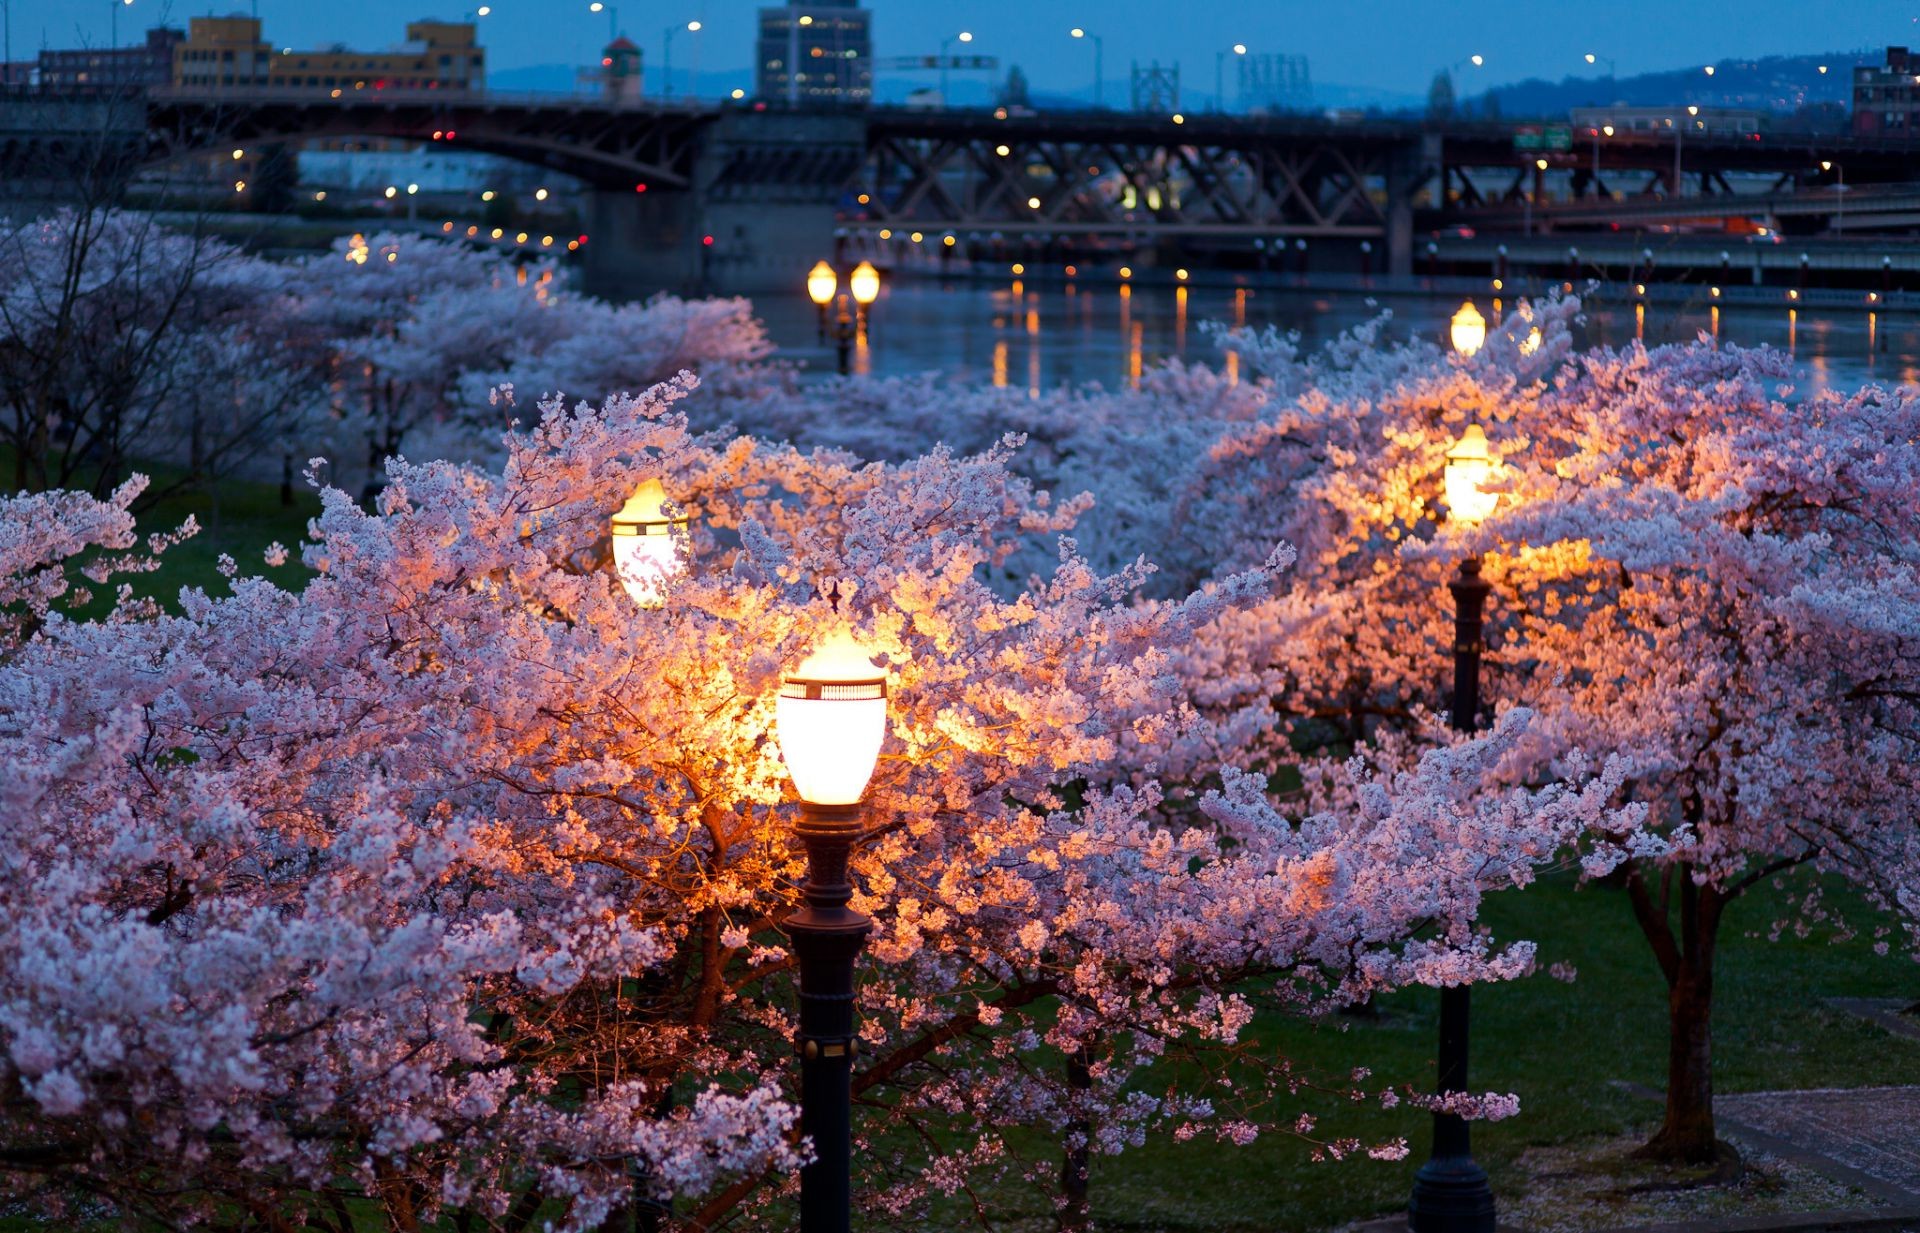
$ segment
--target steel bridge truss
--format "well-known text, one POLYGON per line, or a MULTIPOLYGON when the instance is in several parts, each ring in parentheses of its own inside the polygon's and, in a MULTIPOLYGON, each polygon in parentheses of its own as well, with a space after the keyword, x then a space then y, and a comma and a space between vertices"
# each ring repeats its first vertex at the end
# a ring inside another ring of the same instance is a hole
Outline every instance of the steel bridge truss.
POLYGON ((162 161, 207 150, 328 136, 387 137, 424 141, 448 133, 457 148, 504 155, 571 174, 602 187, 628 187, 642 183, 673 189, 690 186, 698 132, 705 118, 690 109, 605 107, 559 99, 528 100, 499 96, 371 98, 353 92, 338 100, 309 93, 218 97, 156 91, 147 104, 148 160, 162 161))
POLYGON ((968 132, 896 132, 878 126, 870 133, 866 156, 846 188, 851 225, 928 231, 1378 237, 1386 231, 1386 193, 1393 151, 1390 146, 1332 140, 1263 139, 1245 131, 1212 139, 1197 132, 1190 139, 1172 124, 1164 137, 1135 133, 1052 135, 999 126, 968 132))

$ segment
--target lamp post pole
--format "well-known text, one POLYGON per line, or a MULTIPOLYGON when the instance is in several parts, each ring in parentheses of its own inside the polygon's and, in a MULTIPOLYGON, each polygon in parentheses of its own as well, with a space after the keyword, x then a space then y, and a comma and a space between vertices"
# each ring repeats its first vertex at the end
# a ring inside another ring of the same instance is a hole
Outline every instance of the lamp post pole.
MULTIPOLYGON (((1472 1158, 1469 1124, 1457 1114, 1437 1111, 1434 1115, 1433 1146, 1429 1160, 1417 1172, 1409 1210, 1409 1226, 1413 1233, 1494 1233, 1496 1208, 1486 1172, 1472 1158)), ((1468 557, 1460 564, 1457 577, 1448 584, 1456 604, 1451 725, 1456 730, 1468 734, 1477 730, 1484 606, 1491 587, 1482 576, 1480 558, 1468 557)), ((1440 991, 1438 1093, 1442 1096, 1467 1090, 1469 1046, 1470 984, 1446 985, 1440 991)))
POLYGON ((1073 27, 1070 31, 1070 37, 1077 39, 1091 39, 1095 53, 1095 77, 1093 103, 1096 110, 1103 105, 1103 88, 1104 80, 1103 57, 1103 38, 1096 34, 1089 34, 1083 27, 1073 27))
POLYGON ((836 346, 838 374, 843 377, 849 376, 851 372, 850 362, 851 348, 856 336, 856 325, 847 308, 846 298, 842 296, 839 301, 837 315, 832 332, 836 346))
POLYGON ((851 1069, 857 1046, 854 982, 855 963, 873 926, 870 918, 848 907, 852 892, 848 871, 852 847, 861 832, 861 806, 803 803, 796 832, 806 851, 809 866, 802 907, 786 919, 783 930, 791 941, 799 969, 799 1033, 801 1128, 813 1145, 814 1159, 801 1170, 801 1233, 849 1233, 851 1218, 851 1069))

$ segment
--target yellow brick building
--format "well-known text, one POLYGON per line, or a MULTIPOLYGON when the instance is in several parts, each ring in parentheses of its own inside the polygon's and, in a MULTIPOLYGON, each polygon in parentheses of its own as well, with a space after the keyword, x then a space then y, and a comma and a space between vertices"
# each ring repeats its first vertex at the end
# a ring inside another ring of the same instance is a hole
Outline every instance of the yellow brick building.
POLYGON ((407 43, 396 49, 374 52, 356 51, 340 46, 320 51, 276 50, 263 40, 260 22, 247 16, 191 18, 187 38, 174 49, 173 85, 186 89, 221 91, 272 90, 324 92, 366 90, 412 93, 423 91, 477 91, 484 87, 484 50, 478 45, 476 27, 470 23, 415 21, 406 27, 407 43))

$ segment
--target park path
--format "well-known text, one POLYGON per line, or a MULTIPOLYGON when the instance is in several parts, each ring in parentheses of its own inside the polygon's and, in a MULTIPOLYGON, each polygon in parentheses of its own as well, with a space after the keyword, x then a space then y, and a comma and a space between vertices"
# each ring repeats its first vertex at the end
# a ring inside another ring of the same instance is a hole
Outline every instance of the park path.
POLYGON ((1722 1129, 1737 1138, 1744 1127, 1791 1147, 1803 1163, 1820 1169, 1823 1161, 1844 1166, 1843 1180, 1859 1182, 1861 1174, 1879 1184, 1861 1187, 1886 1199, 1920 1204, 1920 1086, 1743 1093, 1715 1097, 1716 1113, 1731 1124, 1722 1129))

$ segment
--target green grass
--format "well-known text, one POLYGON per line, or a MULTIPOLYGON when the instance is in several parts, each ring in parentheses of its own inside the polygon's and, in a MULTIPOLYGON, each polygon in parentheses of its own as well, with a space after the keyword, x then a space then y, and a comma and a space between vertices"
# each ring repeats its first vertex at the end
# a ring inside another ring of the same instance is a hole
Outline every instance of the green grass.
MULTIPOLYGON (((1496 895, 1484 917, 1501 937, 1537 940, 1542 963, 1573 962, 1580 975, 1571 985, 1544 976, 1474 990, 1471 1089, 1515 1091, 1523 1098, 1519 1117, 1475 1128, 1475 1154, 1492 1176, 1496 1192, 1519 1181, 1512 1162, 1529 1146, 1624 1132, 1659 1115, 1659 1105, 1621 1090, 1613 1081, 1626 1080, 1663 1090, 1666 1054, 1665 987, 1622 893, 1606 887, 1577 888, 1557 877, 1524 891, 1496 895)), ((1826 996, 1920 996, 1920 978, 1901 957, 1877 958, 1867 943, 1751 937, 1788 913, 1784 895, 1769 888, 1736 901, 1724 926, 1715 1012, 1716 1091, 1920 1083, 1920 1045, 1823 1007, 1826 996)), ((1359 1160, 1314 1164, 1302 1143, 1274 1135, 1240 1150, 1211 1143, 1161 1144, 1096 1164, 1089 1182, 1098 1224, 1110 1228, 1228 1233, 1321 1228, 1402 1209, 1429 1138, 1425 1115, 1319 1101, 1320 1133, 1376 1139, 1405 1134, 1415 1151, 1404 1163, 1359 1160)), ((1314 1022, 1267 1020, 1256 1025, 1261 1043, 1335 1079, 1357 1064, 1373 1068, 1373 1083, 1408 1082, 1430 1089, 1438 1001, 1431 990, 1413 990, 1379 998, 1379 1019, 1337 1018, 1314 1022)))
MULTIPOLYGON (((219 483, 217 498, 208 491, 179 490, 134 507, 142 553, 149 534, 174 532, 190 515, 197 521, 198 533, 160 553, 158 568, 150 572, 115 575, 104 588, 86 581, 75 568, 68 571, 74 585, 91 589, 92 602, 71 611, 78 618, 97 618, 110 610, 113 588, 123 581, 131 586, 136 596, 153 598, 170 611, 178 611, 181 588, 199 588, 216 597, 230 593, 218 567, 222 554, 232 556, 240 574, 267 577, 283 587, 297 589, 309 574, 298 558, 308 520, 321 512, 316 492, 297 482, 291 506, 281 504, 278 485, 229 480, 219 483), (266 566, 262 553, 275 541, 288 549, 287 563, 277 567, 266 566)), ((148 491, 160 491, 172 478, 164 467, 136 467, 153 480, 148 491)))

